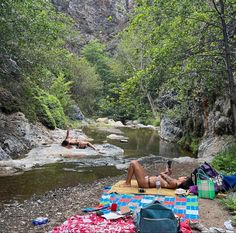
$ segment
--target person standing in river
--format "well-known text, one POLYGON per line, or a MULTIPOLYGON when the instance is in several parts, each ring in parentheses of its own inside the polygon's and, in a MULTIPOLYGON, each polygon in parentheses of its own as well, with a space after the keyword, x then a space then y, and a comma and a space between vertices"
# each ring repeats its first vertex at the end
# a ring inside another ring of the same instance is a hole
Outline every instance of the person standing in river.
POLYGON ((67 130, 67 132, 65 140, 62 140, 64 141, 60 144, 64 147, 71 148, 71 146, 74 146, 72 145, 78 146, 79 149, 85 149, 87 147, 91 147, 93 149, 97 151, 97 150, 90 142, 82 140, 70 138, 69 135, 69 130, 67 130))
POLYGON ((180 188, 187 189, 192 185, 193 185, 193 182, 191 177, 180 177, 176 179, 175 179, 169 176, 172 174, 171 165, 171 161, 168 161, 168 166, 167 166, 165 171, 160 173, 160 175, 154 176, 148 176, 145 170, 141 164, 136 160, 132 160, 130 164, 128 171, 127 177, 125 183, 122 185, 125 187, 131 187, 131 180, 133 176, 134 175, 137 181, 140 188, 154 188, 156 187, 156 183, 159 179, 161 187, 165 188, 172 189, 180 188))

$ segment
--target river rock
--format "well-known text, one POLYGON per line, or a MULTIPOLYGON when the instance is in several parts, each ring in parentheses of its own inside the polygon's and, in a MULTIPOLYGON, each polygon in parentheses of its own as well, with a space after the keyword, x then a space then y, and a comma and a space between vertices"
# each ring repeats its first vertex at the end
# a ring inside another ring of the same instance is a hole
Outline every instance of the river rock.
POLYGON ((121 135, 125 133, 120 130, 120 129, 112 127, 111 128, 109 127, 96 126, 96 129, 100 131, 107 132, 113 134, 120 134, 121 135))
POLYGON ((122 136, 124 135, 111 134, 107 136, 107 138, 115 140, 128 140, 128 137, 122 136))
POLYGON ((125 122, 125 126, 127 127, 134 128, 145 128, 154 130, 158 130, 156 129, 158 128, 152 125, 146 125, 142 124, 137 120, 131 121, 133 120, 128 120, 125 122))
MULTIPOLYGON (((84 149, 79 149, 74 146, 70 149, 63 147, 59 144, 52 144, 47 146, 43 145, 34 148, 27 154, 25 158, 5 161, 0 161, 0 167, 4 167, 13 168, 12 171, 15 169, 24 171, 47 164, 59 162, 77 162, 81 167, 92 166, 102 166, 110 164, 115 164, 118 160, 123 158, 124 150, 114 145, 106 143, 101 145, 94 145, 97 150, 91 149, 93 148, 88 147, 84 149)), ((5 174, 0 174, 1 175, 5 174)))
POLYGON ((109 119, 106 117, 102 118, 99 118, 95 121, 101 123, 108 124, 109 119))
POLYGON ((189 157, 187 156, 183 156, 185 157, 174 158, 173 160, 179 163, 195 163, 197 160, 194 158, 189 157))
POLYGON ((120 121, 114 121, 113 119, 109 119, 108 121, 108 125, 115 127, 124 127, 123 123, 120 121))

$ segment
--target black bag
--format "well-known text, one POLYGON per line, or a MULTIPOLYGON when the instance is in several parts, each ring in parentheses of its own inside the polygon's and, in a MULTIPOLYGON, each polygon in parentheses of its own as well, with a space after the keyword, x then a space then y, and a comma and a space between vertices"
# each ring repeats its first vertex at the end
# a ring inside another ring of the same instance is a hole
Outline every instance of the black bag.
POLYGON ((164 206, 157 201, 154 201, 156 202, 150 204, 145 207, 141 208, 140 212, 137 219, 137 226, 138 232, 143 233, 175 233, 179 232, 179 222, 172 211, 172 210, 164 206))

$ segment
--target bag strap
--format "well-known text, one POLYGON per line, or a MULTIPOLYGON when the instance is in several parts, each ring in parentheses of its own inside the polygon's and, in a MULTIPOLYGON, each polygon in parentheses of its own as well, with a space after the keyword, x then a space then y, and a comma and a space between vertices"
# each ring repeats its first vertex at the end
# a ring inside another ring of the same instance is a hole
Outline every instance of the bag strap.
POLYGON ((197 182, 197 176, 198 168, 195 168, 193 172, 191 173, 191 177, 193 181, 193 175, 194 177, 194 183, 196 186, 197 182))
POLYGON ((200 176, 205 178, 209 180, 210 178, 202 169, 198 169, 197 176, 198 179, 201 179, 200 176))

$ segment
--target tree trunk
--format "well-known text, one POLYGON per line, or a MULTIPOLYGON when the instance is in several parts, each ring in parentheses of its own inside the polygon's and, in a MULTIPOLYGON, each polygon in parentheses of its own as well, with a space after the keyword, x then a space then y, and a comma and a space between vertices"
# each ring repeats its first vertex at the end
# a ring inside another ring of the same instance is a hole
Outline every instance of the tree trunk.
POLYGON ((145 90, 145 89, 142 83, 142 79, 141 82, 140 86, 142 90, 147 98, 151 108, 152 112, 154 118, 156 118, 157 114, 155 110, 155 108, 153 100, 149 92, 145 90))
POLYGON ((236 93, 234 81, 232 66, 230 49, 229 44, 229 40, 227 30, 227 25, 225 19, 225 6, 223 0, 219 0, 220 11, 217 7, 215 1, 213 1, 215 8, 218 13, 220 17, 222 28, 222 32, 224 40, 223 39, 224 43, 225 63, 227 72, 229 89, 229 93, 231 104, 232 114, 233 126, 233 130, 234 136, 236 133, 236 93))

